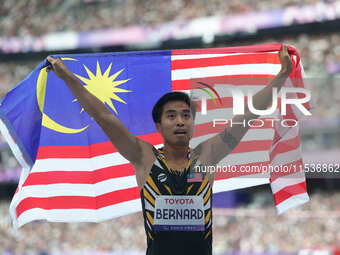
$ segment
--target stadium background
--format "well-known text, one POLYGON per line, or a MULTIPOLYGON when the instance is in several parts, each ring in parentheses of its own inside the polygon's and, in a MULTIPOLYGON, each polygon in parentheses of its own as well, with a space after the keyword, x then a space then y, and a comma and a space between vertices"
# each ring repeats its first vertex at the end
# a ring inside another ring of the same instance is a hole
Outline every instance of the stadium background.
MULTIPOLYGON (((340 1, 296 0, 271 1, 239 0, 172 0, 167 1, 145 0, 36 0, 28 1, 0 0, 0 92, 1 98, 28 74, 49 54, 66 53, 117 51, 152 49, 199 48, 284 42, 295 46, 300 54, 306 73, 307 88, 311 90, 314 108, 311 116, 300 123, 304 163, 340 163, 340 85, 337 81, 340 68, 340 1), (223 26, 215 26, 222 21, 223 26)), ((308 179, 307 184, 311 200, 308 204, 287 212, 281 216, 276 215, 272 195, 268 185, 220 194, 217 198, 226 202, 222 208, 214 208, 214 254, 297 254, 304 255, 316 253, 335 254, 340 253, 340 183, 337 178, 329 179, 308 179)), ((135 214, 100 223, 58 223, 36 222, 28 224, 15 233, 11 226, 8 209, 20 175, 20 167, 1 136, 0 141, 0 254, 145 254, 146 241, 141 214, 135 214)))

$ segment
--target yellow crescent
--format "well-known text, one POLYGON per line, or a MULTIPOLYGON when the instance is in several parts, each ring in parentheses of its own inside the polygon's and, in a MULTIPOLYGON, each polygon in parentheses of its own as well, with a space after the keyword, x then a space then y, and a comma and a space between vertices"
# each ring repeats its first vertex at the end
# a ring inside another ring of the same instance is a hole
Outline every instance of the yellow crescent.
MULTIPOLYGON (((79 133, 85 130, 88 126, 86 126, 83 128, 79 129, 75 129, 67 127, 64 126, 56 122, 47 115, 44 112, 45 94, 46 90, 47 78, 47 74, 46 67, 42 69, 41 70, 38 77, 37 84, 36 93, 38 105, 40 110, 42 114, 42 126, 60 133, 72 134, 79 133)), ((62 58, 62 60, 68 60, 77 61, 76 59, 68 58, 62 58)))

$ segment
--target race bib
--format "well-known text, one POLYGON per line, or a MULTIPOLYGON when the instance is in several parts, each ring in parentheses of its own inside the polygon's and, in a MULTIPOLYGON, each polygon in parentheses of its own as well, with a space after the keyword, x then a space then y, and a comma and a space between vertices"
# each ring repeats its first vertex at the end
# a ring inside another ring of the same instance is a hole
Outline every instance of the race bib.
POLYGON ((154 224, 154 229, 157 231, 204 231, 204 222, 205 218, 204 216, 203 201, 202 197, 194 196, 157 196, 155 201, 154 224))

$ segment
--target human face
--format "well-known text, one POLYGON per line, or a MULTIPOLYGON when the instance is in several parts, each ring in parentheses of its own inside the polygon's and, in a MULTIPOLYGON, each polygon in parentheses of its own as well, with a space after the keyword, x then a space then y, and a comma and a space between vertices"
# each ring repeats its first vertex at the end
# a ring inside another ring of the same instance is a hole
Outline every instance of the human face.
POLYGON ((157 129, 162 135, 165 143, 167 143, 178 146, 188 146, 188 145, 193 133, 194 123, 193 117, 189 106, 185 102, 181 101, 171 101, 166 103, 163 107, 163 111, 161 117, 161 122, 156 124, 157 129))

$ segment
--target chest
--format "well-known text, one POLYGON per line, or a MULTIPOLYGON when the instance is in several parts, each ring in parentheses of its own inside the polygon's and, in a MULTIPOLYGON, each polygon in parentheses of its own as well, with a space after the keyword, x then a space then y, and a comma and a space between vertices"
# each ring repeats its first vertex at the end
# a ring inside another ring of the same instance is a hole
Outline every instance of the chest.
POLYGON ((173 170, 181 172, 186 170, 185 169, 188 167, 189 161, 189 159, 183 159, 185 160, 170 161, 168 160, 164 161, 164 163, 169 170, 173 170))

